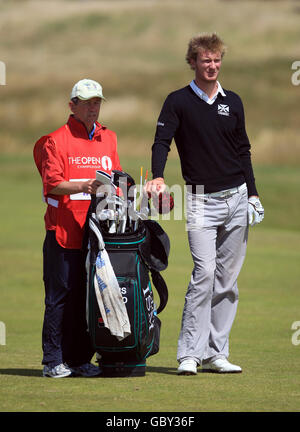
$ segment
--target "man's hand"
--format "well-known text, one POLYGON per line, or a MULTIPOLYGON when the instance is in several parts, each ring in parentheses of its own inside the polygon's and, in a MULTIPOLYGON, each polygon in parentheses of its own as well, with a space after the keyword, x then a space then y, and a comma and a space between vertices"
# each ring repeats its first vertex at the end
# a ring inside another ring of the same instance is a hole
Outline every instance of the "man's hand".
POLYGON ((156 178, 152 180, 147 182, 145 188, 146 192, 151 195, 153 194, 151 193, 158 194, 164 191, 166 187, 165 183, 163 178, 156 178))
POLYGON ((96 192, 99 186, 103 185, 102 184, 100 181, 93 179, 91 179, 83 183, 82 186, 82 192, 89 194, 96 194, 96 192))
POLYGON ((264 216, 264 209, 260 201, 259 197, 255 196, 251 196, 248 200, 248 221, 250 226, 253 226, 259 223, 263 220, 264 216))

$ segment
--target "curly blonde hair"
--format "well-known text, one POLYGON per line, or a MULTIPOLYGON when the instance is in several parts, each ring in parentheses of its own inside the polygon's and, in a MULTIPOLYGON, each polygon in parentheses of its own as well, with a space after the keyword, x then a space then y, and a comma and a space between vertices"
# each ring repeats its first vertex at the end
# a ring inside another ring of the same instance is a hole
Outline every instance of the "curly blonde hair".
POLYGON ((222 39, 215 33, 203 33, 194 37, 189 41, 187 53, 185 58, 188 64, 191 65, 191 60, 196 61, 199 50, 210 51, 214 53, 218 52, 222 53, 221 54, 222 59, 227 49, 222 39))

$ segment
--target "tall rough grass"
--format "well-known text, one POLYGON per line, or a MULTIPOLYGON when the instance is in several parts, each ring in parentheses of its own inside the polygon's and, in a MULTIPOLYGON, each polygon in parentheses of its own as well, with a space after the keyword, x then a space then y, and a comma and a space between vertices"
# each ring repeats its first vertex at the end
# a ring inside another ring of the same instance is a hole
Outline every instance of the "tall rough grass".
MULTIPOLYGON (((79 78, 90 77, 101 82, 108 101, 103 105, 100 120, 118 133, 120 155, 149 155, 158 114, 164 99, 169 92, 186 84, 194 77, 184 59, 188 40, 194 34, 204 31, 217 31, 224 39, 228 47, 228 53, 225 57, 220 81, 224 87, 232 89, 241 95, 245 106, 248 133, 252 143, 253 160, 258 163, 300 163, 300 146, 298 104, 300 86, 291 85, 292 62, 300 58, 299 35, 299 4, 292 1, 228 1, 214 0, 210 2, 191 0, 112 1, 46 0, 42 2, 30 0, 26 1, 0 1, 0 15, 1 61, 5 62, 7 73, 6 86, 0 86, 0 152, 28 153, 37 138, 61 125, 68 116, 68 96, 73 85, 79 78)), ((177 154, 173 149, 171 156, 177 154)))

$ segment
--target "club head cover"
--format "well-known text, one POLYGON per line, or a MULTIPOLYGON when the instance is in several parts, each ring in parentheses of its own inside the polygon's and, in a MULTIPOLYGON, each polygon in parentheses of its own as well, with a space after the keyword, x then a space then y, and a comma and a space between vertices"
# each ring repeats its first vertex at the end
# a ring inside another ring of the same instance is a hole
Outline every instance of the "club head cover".
POLYGON ((165 191, 158 194, 149 195, 152 197, 152 201, 155 208, 158 212, 160 214, 166 214, 170 212, 173 209, 174 205, 174 198, 169 192, 165 191))

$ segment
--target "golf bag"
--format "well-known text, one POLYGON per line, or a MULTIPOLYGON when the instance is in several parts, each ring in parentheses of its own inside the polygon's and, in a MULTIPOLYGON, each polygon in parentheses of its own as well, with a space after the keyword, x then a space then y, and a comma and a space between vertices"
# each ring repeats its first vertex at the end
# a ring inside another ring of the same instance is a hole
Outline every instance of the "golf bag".
POLYGON ((136 229, 128 229, 122 233, 110 233, 108 227, 108 221, 99 221, 96 210, 101 199, 93 196, 87 218, 86 228, 87 250, 87 314, 88 330, 104 377, 121 376, 141 376, 145 375, 147 357, 156 354, 159 350, 161 322, 158 315, 166 306, 168 299, 168 289, 160 272, 167 267, 170 247, 169 238, 157 222, 150 220, 139 220, 136 229), (159 306, 156 310, 153 288, 154 285, 159 296, 159 306))

